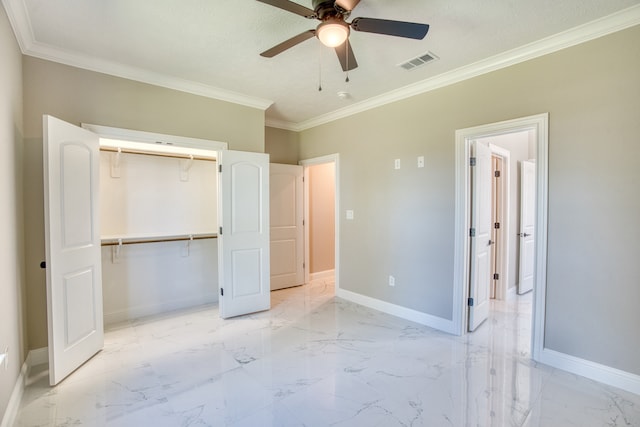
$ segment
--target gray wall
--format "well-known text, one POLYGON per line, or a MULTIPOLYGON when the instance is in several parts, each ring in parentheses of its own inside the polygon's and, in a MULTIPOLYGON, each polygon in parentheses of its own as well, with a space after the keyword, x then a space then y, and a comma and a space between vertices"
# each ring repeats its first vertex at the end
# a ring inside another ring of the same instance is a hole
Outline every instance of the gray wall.
POLYGON ((299 158, 299 135, 297 132, 270 127, 266 127, 265 132, 265 152, 270 154, 270 163, 292 164, 297 166, 299 158))
POLYGON ((45 275, 38 263, 44 259, 44 234, 42 156, 42 114, 49 114, 74 124, 87 123, 228 142, 230 149, 247 151, 264 152, 264 111, 93 72, 30 57, 23 57, 25 157, 24 161, 25 201, 25 228, 27 296, 29 305, 28 318, 29 349, 47 346, 45 275))
POLYGON ((0 70, 0 253, 0 352, 4 352, 5 348, 9 347, 8 368, 0 367, 0 423, 4 415, 26 354, 26 338, 24 324, 25 302, 24 292, 23 233, 23 221, 22 146, 23 142, 22 133, 23 124, 22 107, 22 71, 21 54, 7 18, 4 8, 0 7, 0 57, 3 61, 0 70))
POLYGON ((546 112, 550 114, 549 155, 549 221, 547 294, 545 347, 640 375, 639 341, 640 299, 640 227, 636 224, 640 214, 640 168, 636 167, 640 152, 640 77, 640 26, 466 81, 301 132, 300 155, 302 159, 340 152, 340 209, 354 209, 355 221, 340 221, 340 287, 450 320, 452 316, 454 220, 454 130, 546 112), (415 158, 425 155, 425 169, 416 169, 415 158), (401 158, 403 169, 393 170, 393 158, 401 158), (388 274, 397 277, 394 289, 387 285, 388 274))

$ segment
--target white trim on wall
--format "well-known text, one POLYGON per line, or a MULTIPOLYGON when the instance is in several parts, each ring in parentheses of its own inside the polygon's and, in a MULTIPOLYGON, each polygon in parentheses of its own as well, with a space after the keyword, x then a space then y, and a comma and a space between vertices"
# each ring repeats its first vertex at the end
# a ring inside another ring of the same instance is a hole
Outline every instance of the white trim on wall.
POLYGON ((13 389, 6 409, 0 422, 0 427, 12 427, 15 423, 19 410, 21 401, 24 394, 25 386, 32 367, 48 363, 48 348, 45 347, 29 351, 25 361, 22 366, 19 374, 13 389))
POLYGON ((25 385, 28 374, 28 365, 26 360, 22 366, 19 374, 13 389, 6 409, 0 423, 0 427, 12 427, 14 424, 18 414, 20 404, 24 393, 25 385))
MULTIPOLYGON (((104 138, 151 144, 162 147, 167 151, 171 151, 171 146, 176 147, 181 147, 205 150, 209 152, 228 149, 228 143, 219 141, 208 140, 181 136, 171 135, 135 130, 84 123, 80 126, 104 138)), ((194 154, 199 154, 195 151, 194 154)))
POLYGON ((339 154, 338 153, 302 160, 297 163, 304 167, 304 200, 305 234, 305 284, 311 280, 309 269, 310 264, 309 257, 309 226, 309 202, 308 195, 309 191, 308 166, 330 163, 334 163, 334 181, 335 189, 334 193, 335 203, 335 251, 334 276, 336 295, 340 287, 340 215, 340 177, 339 154))
MULTIPOLYGON (((446 86, 548 54, 616 32, 640 24, 640 5, 635 5, 612 14, 531 43, 459 68, 351 105, 347 107, 296 123, 275 119, 266 119, 267 126, 295 131, 301 131, 364 111, 446 86)), ((23 54, 79 68, 115 76, 180 91, 264 110, 273 104, 272 100, 251 96, 193 81, 166 75, 156 71, 146 70, 66 50, 38 42, 33 32, 24 0, 2 0, 20 48, 23 54)))
POLYGON ((442 331, 447 333, 456 334, 455 326, 455 322, 439 317, 384 301, 364 295, 343 289, 336 289, 336 296, 351 302, 382 312, 442 331))
POLYGON ((368 99, 328 113, 297 123, 290 123, 287 127, 285 122, 267 120, 266 125, 296 131, 302 131, 384 105, 454 84, 552 53, 635 26, 640 24, 640 5, 635 5, 612 14, 545 38, 444 73, 368 99))
POLYGON ((190 80, 179 78, 165 74, 161 72, 144 69, 72 51, 42 43, 36 40, 24 0, 1 0, 4 6, 22 53, 26 55, 83 69, 184 92, 258 109, 266 110, 274 101, 233 91, 190 80))
POLYGON ((540 353, 538 361, 545 364, 612 386, 640 395, 640 375, 634 374, 590 361, 546 348, 544 348, 540 353))

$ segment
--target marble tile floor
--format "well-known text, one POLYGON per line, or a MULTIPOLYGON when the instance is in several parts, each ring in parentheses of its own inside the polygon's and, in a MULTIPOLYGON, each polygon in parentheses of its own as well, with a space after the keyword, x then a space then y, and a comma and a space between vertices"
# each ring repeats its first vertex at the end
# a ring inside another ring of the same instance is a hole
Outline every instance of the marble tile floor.
POLYGON ((382 426, 522 426, 533 427, 574 426, 640 426, 640 397, 587 379, 530 361, 531 294, 493 303, 491 317, 475 332, 459 338, 335 298, 332 282, 316 282, 306 286, 272 292, 272 310, 229 320, 220 320, 216 306, 207 306, 112 326, 105 332, 105 349, 53 389, 48 386, 46 365, 32 370, 15 426, 382 426))

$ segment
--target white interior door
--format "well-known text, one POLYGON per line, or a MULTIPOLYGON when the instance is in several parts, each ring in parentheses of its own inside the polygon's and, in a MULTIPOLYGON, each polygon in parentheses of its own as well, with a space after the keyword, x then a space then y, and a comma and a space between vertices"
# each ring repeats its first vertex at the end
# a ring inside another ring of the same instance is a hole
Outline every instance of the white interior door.
POLYGON ((270 168, 270 242, 270 256, 271 290, 275 290, 304 284, 304 274, 303 207, 303 166, 271 163, 270 168))
POLYGON ((535 229, 535 162, 530 160, 521 162, 521 202, 520 225, 520 247, 519 272, 518 293, 523 294, 533 289, 535 245, 534 235, 535 229))
POLYGON ((223 150, 218 152, 220 172, 219 187, 219 214, 220 234, 218 239, 219 247, 219 283, 220 291, 219 304, 221 317, 226 318, 269 309, 270 305, 269 204, 269 158, 268 154, 223 150))
POLYGON ((104 344, 101 268, 101 249, 99 219, 99 137, 93 133, 50 116, 44 116, 43 121, 44 142, 43 146, 44 182, 46 272, 48 322, 48 340, 50 383, 54 386, 99 351, 104 344))
POLYGON ((472 155, 475 160, 475 166, 470 167, 472 180, 471 186, 472 192, 471 215, 471 268, 470 273, 468 330, 473 332, 482 322, 488 318, 489 308, 491 276, 491 254, 492 234, 491 219, 492 183, 491 150, 486 142, 474 141, 472 145, 472 155))

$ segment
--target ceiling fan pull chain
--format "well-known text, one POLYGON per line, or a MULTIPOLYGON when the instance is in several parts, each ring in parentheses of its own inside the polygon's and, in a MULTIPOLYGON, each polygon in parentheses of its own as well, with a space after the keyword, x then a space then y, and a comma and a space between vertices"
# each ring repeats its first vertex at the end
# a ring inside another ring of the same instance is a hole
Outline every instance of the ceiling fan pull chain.
POLYGON ((347 36, 347 38, 345 41, 346 45, 345 45, 346 69, 346 77, 345 81, 347 84, 350 80, 349 79, 349 39, 347 36))
POLYGON ((322 46, 323 45, 319 44, 318 56, 319 60, 318 65, 319 65, 318 70, 319 72, 318 77, 318 91, 322 91, 322 74, 321 76, 322 68, 322 46))

